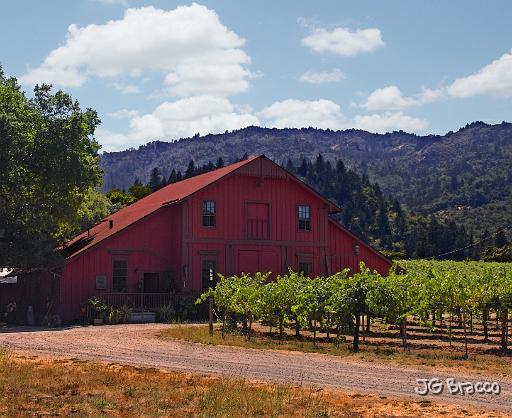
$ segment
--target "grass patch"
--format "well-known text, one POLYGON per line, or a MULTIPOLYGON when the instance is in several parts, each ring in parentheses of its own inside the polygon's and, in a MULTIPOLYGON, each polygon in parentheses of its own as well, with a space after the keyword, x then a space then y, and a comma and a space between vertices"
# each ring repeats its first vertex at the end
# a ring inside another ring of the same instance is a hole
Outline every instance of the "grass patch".
POLYGON ((351 395, 338 391, 251 382, 246 380, 221 377, 209 377, 113 364, 104 364, 72 360, 49 360, 19 357, 2 350, 0 354, 0 416, 17 417, 36 416, 119 417, 350 417, 399 416, 433 417, 438 416, 462 417, 473 416, 486 416, 482 413, 453 405, 442 405, 433 403, 395 400, 373 395, 351 395))
POLYGON ((337 344, 331 340, 330 342, 320 339, 314 343, 311 338, 305 337, 297 338, 288 334, 284 334, 281 340, 277 335, 258 331, 254 331, 250 339, 240 333, 225 333, 223 338, 220 331, 217 326, 214 335, 210 337, 208 326, 204 325, 176 325, 161 332, 162 337, 184 340, 203 344, 236 346, 245 348, 266 349, 287 350, 307 352, 325 353, 344 356, 352 354, 351 345, 344 342, 337 344))
POLYGON ((413 348, 405 350, 394 344, 389 344, 392 340, 367 338, 367 342, 361 344, 359 353, 353 353, 351 342, 341 342, 337 343, 332 339, 328 341, 325 337, 319 337, 315 343, 310 336, 296 337, 286 332, 281 340, 276 333, 271 335, 260 327, 254 331, 250 339, 240 333, 227 333, 222 337, 219 327, 215 329, 214 335, 210 337, 207 325, 175 325, 161 332, 161 337, 182 340, 203 344, 235 346, 246 348, 285 350, 320 353, 363 360, 373 362, 381 362, 422 367, 428 368, 461 369, 495 375, 501 377, 512 376, 512 358, 508 356, 498 356, 494 353, 490 354, 480 353, 471 353, 469 359, 464 359, 463 353, 455 348, 451 349, 449 347, 413 348))
POLYGON ((240 379, 203 377, 184 373, 170 373, 152 369, 144 369, 114 364, 103 364, 84 362, 32 359, 16 357, 4 351, 0 355, 0 416, 14 417, 51 415, 70 416, 102 416, 147 417, 167 416, 192 417, 306 416, 329 416, 331 407, 325 399, 323 393, 313 389, 299 388, 278 384, 259 384, 240 379))

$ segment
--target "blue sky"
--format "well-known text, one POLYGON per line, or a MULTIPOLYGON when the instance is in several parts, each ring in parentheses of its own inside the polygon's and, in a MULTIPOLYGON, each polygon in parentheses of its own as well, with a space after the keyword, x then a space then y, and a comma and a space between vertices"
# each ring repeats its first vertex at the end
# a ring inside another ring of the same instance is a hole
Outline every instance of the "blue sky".
POLYGON ((346 1, 269 1, 247 2, 227 0, 186 3, 170 1, 106 0, 56 1, 46 2, 17 0, 3 3, 0 30, 0 61, 6 74, 16 76, 27 92, 38 82, 48 82, 72 94, 82 105, 97 109, 103 122, 96 136, 106 151, 136 147, 151 140, 172 140, 190 135, 222 132, 252 124, 273 127, 293 127, 312 126, 331 129, 362 128, 376 133, 402 129, 420 134, 444 133, 476 120, 492 123, 512 120, 512 3, 508 1, 346 1))

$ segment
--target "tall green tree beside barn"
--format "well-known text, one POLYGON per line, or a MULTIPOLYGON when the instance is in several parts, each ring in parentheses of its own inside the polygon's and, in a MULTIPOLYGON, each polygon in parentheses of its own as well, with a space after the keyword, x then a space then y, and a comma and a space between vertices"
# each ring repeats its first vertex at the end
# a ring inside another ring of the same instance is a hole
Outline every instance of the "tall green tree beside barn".
POLYGON ((27 98, 15 79, 5 77, 0 66, 0 267, 35 267, 59 263, 59 255, 54 249, 77 231, 75 227, 79 222, 79 212, 92 188, 101 184, 102 173, 99 167, 98 153, 100 146, 94 138, 94 132, 100 121, 95 111, 91 109, 82 110, 78 102, 62 91, 53 92, 50 85, 35 86, 33 98, 27 98))

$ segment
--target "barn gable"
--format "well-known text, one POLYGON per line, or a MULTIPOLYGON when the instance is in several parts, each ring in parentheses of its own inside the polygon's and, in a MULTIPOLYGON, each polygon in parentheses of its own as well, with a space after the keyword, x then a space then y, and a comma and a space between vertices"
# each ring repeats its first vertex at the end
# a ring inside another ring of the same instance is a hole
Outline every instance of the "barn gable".
POLYGON ((162 207, 172 205, 183 201, 200 191, 235 173, 246 176, 263 178, 289 178, 325 202, 328 207, 328 213, 335 213, 340 211, 341 209, 315 191, 297 178, 263 155, 259 155, 230 165, 219 169, 172 184, 168 185, 146 197, 122 209, 99 222, 88 230, 83 232, 71 240, 60 249, 63 255, 67 258, 73 257, 87 250, 102 241, 109 238, 137 222, 141 221, 162 207))

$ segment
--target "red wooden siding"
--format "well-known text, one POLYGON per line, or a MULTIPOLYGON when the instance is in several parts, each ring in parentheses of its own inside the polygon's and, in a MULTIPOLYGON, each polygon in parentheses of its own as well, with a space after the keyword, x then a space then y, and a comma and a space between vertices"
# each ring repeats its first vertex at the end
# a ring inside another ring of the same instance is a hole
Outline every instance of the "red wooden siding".
POLYGON ((67 319, 78 319, 80 312, 80 306, 86 303, 91 296, 112 292, 113 259, 127 260, 127 292, 131 293, 142 292, 144 273, 162 273, 172 270, 176 286, 178 284, 179 270, 181 265, 180 252, 180 206, 162 208, 142 221, 101 242, 89 250, 69 260, 65 265, 63 293, 64 299, 64 314, 67 319), (96 289, 96 278, 99 274, 107 277, 107 285, 105 290, 96 289))
POLYGON ((350 268, 351 272, 355 272, 359 271, 359 264, 362 260, 371 270, 375 270, 384 275, 388 274, 391 263, 383 256, 342 228, 333 221, 329 221, 329 255, 331 270, 333 272, 339 271, 346 267, 350 268), (358 246, 359 254, 356 253, 356 246, 358 246))
POLYGON ((287 272, 289 266, 297 271, 300 262, 312 266, 312 276, 329 274, 346 267, 357 270, 359 261, 363 259, 369 267, 385 274, 391 265, 388 260, 329 219, 329 214, 340 210, 336 206, 309 188, 263 155, 168 186, 118 213, 91 229, 90 234, 84 233, 70 243, 75 244, 81 240, 87 241, 85 247, 67 247, 74 252, 66 261, 62 291, 64 303, 63 315, 66 320, 77 320, 80 314, 80 307, 92 296, 112 292, 113 259, 127 260, 127 292, 141 292, 145 273, 159 273, 173 271, 175 289, 198 291, 202 289, 203 266, 213 262, 217 271, 227 275, 255 271, 272 272, 272 277, 287 272), (207 200, 215 202, 215 226, 202 226, 202 203, 207 200), (310 230, 300 230, 297 217, 299 205, 310 207, 310 230), (106 276, 106 290, 96 289, 96 276, 106 276), (359 255, 354 254, 354 245, 359 245, 359 255))

